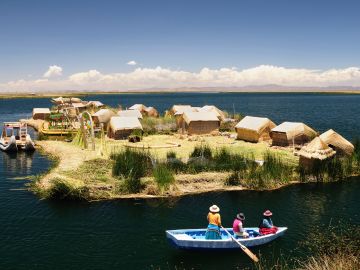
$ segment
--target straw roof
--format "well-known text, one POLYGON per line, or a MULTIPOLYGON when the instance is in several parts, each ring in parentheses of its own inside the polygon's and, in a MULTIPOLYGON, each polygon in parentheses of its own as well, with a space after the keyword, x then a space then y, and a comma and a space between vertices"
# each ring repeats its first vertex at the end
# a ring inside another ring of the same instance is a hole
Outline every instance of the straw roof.
POLYGON ((211 112, 196 112, 186 111, 185 113, 184 111, 183 117, 184 121, 188 124, 193 121, 202 122, 214 121, 219 122, 219 120, 215 113, 211 112))
POLYGON ((142 131, 142 126, 138 118, 136 117, 128 117, 116 116, 112 116, 110 122, 110 126, 113 131, 122 130, 141 129, 142 131))
POLYGON ((56 104, 73 103, 80 103, 83 101, 79 98, 73 97, 68 98, 70 97, 65 98, 61 97, 57 97, 59 98, 52 98, 52 100, 51 101, 56 104))
POLYGON ((33 115, 38 114, 50 114, 50 109, 48 108, 33 108, 33 115))
POLYGON ((336 154, 336 152, 331 148, 323 141, 319 138, 321 137, 317 137, 311 141, 308 145, 303 147, 299 152, 299 156, 304 157, 309 159, 313 159, 324 160, 330 158, 336 154))
POLYGON ((315 137, 317 133, 316 132, 316 131, 311 128, 303 123, 299 122, 283 122, 283 123, 277 126, 270 131, 275 132, 287 133, 286 134, 288 139, 291 139, 299 135, 306 135, 310 137, 315 137))
POLYGON ((225 118, 225 116, 224 112, 223 112, 215 106, 213 105, 206 105, 202 107, 198 110, 201 112, 211 112, 215 113, 218 118, 223 119, 225 118))
POLYGON ((194 112, 199 110, 198 109, 194 107, 193 107, 190 105, 173 105, 172 109, 171 107, 171 111, 172 111, 174 115, 181 115, 186 111, 190 111, 194 112))
POLYGON ((266 118, 258 117, 246 116, 234 127, 237 129, 247 129, 259 132, 266 127, 273 128, 276 126, 270 119, 266 118))
POLYGON ((145 105, 141 104, 136 104, 132 105, 130 108, 129 106, 129 110, 139 110, 141 113, 141 111, 145 111, 147 107, 145 105))
POLYGON ((118 111, 117 115, 124 117, 136 117, 140 119, 142 119, 143 118, 141 112, 139 110, 135 109, 133 110, 126 110, 118 111))
POLYGON ((89 101, 88 105, 89 104, 90 104, 96 107, 101 107, 105 105, 100 101, 89 101))
POLYGON ((92 116, 93 118, 97 118, 99 123, 106 123, 110 121, 111 117, 115 115, 115 113, 109 109, 100 109, 100 110, 93 114, 92 116))
POLYGON ((87 104, 81 103, 72 103, 72 106, 76 108, 84 108, 88 106, 88 102, 87 104))
POLYGON ((354 150, 354 145, 339 134, 334 131, 334 130, 331 129, 327 131, 320 135, 320 139, 324 142, 331 147, 333 147, 337 150, 341 150, 343 152, 348 155, 352 154, 354 150))

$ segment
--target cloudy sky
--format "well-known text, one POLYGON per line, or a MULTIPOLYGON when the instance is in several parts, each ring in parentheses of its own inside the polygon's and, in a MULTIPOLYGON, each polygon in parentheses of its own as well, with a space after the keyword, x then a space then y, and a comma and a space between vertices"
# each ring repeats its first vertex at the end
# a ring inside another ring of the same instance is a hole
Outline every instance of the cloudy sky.
POLYGON ((232 1, 192 0, 171 1, 149 0, 118 1, 66 0, 58 1, 36 0, 0 0, 0 91, 97 90, 119 90, 160 87, 240 86, 274 84, 289 86, 360 86, 360 1, 304 0, 300 1, 278 0, 236 0, 232 1))

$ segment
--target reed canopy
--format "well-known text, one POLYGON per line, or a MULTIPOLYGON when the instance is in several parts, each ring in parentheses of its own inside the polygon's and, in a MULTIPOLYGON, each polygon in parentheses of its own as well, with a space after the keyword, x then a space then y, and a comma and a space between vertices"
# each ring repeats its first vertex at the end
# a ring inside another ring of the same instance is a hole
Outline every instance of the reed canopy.
POLYGON ((143 130, 142 126, 138 118, 136 117, 131 117, 113 116, 110 121, 108 129, 108 137, 116 139, 125 139, 129 136, 136 130, 143 130))
POLYGON ((159 112, 153 107, 147 107, 145 110, 145 112, 146 116, 151 117, 159 117, 159 112))
POLYGON ((219 119, 219 120, 223 121, 226 117, 225 113, 215 106, 213 105, 206 105, 202 107, 197 111, 202 112, 213 112, 219 119))
POLYGON ((141 112, 141 113, 145 113, 145 111, 147 107, 143 104, 135 104, 128 108, 130 110, 137 110, 141 112))
POLYGON ((140 111, 136 109, 132 109, 134 110, 124 110, 118 111, 118 113, 117 114, 122 117, 135 117, 139 119, 142 119, 143 117, 140 111))
POLYGON ((235 126, 235 129, 237 133, 237 139, 252 142, 266 141, 270 140, 270 130, 276 126, 274 122, 267 118, 260 117, 246 116, 235 126))
POLYGON ((184 112, 182 117, 183 119, 184 127, 186 131, 189 135, 196 134, 209 134, 218 131, 218 130, 220 126, 220 121, 215 113, 211 112, 195 112, 188 111, 184 112))
POLYGON ((92 118, 96 127, 100 126, 100 124, 103 124, 105 129, 107 129, 107 126, 110 121, 111 117, 115 116, 115 114, 112 110, 108 109, 100 109, 100 110, 93 114, 92 113, 92 118))
POLYGON ((337 154, 344 155, 351 155, 354 151, 354 145, 332 129, 330 129, 320 135, 320 139, 337 152, 337 154))
POLYGON ((299 162, 301 166, 309 168, 317 161, 323 161, 333 158, 336 153, 333 149, 326 144, 320 137, 316 137, 307 145, 301 148, 301 149, 298 153, 298 154, 300 158, 299 162))
POLYGON ((80 98, 72 97, 68 97, 62 98, 64 97, 60 97, 56 98, 52 98, 51 100, 54 104, 61 105, 59 104, 74 103, 82 103, 82 100, 80 98))
POLYGON ((195 107, 193 107, 190 105, 173 105, 171 109, 169 110, 169 114, 173 116, 182 116, 182 114, 186 111, 194 112, 198 111, 199 108, 195 107))
POLYGON ((271 130, 270 134, 272 141, 272 145, 279 146, 287 146, 295 144, 298 145, 302 145, 310 141, 317 136, 317 132, 305 124, 298 122, 284 122, 271 130))
POLYGON ((49 117, 51 113, 49 108, 33 108, 32 117, 35 120, 42 119, 40 120, 45 120, 49 117))

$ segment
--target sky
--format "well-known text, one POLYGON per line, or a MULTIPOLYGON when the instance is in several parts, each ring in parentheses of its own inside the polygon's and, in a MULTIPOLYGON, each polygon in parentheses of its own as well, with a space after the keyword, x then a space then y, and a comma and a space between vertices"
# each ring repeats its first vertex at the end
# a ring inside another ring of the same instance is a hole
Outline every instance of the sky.
POLYGON ((319 0, 224 0, 220 1, 184 0, 173 1, 147 0, 118 1, 114 0, 63 0, 59 1, 37 0, 0 0, 0 91, 95 90, 118 90, 161 87, 239 86, 273 84, 289 86, 360 86, 360 0, 323 1, 319 0))

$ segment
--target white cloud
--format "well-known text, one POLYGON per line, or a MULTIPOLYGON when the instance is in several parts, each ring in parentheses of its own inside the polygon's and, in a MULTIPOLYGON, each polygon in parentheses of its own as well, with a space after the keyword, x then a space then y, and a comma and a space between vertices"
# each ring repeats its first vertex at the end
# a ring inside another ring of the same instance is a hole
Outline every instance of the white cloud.
POLYGON ((133 66, 137 65, 137 62, 133 60, 130 61, 126 64, 129 65, 133 66))
POLYGON ((53 66, 49 66, 48 70, 43 74, 43 77, 48 78, 52 77, 61 76, 62 74, 62 69, 63 71, 62 67, 55 65, 51 65, 53 66))
POLYGON ((127 73, 113 73, 105 74, 95 69, 73 74, 66 78, 59 80, 48 80, 46 76, 50 77, 61 73, 62 68, 54 66, 49 68, 48 72, 44 75, 45 79, 21 80, 0 84, 0 91, 25 91, 60 90, 112 90, 117 89, 121 90, 142 89, 157 87, 161 88, 184 87, 237 87, 253 85, 264 85, 273 84, 285 86, 308 86, 306 87, 347 86, 360 87, 360 67, 352 67, 341 69, 317 70, 298 68, 290 68, 268 65, 262 65, 252 68, 240 70, 234 67, 230 68, 211 69, 206 67, 197 72, 191 72, 183 70, 174 70, 160 67, 150 68, 139 68, 127 73))

